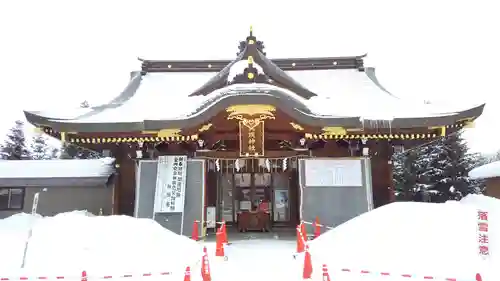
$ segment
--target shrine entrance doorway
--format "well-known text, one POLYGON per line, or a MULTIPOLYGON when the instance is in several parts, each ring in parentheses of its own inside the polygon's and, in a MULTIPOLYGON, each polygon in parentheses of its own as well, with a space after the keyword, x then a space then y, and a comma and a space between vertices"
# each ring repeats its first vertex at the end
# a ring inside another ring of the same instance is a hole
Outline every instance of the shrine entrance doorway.
POLYGON ((229 168, 236 164, 237 169, 222 169, 218 177, 217 218, 237 227, 240 231, 263 230, 269 230, 273 227, 286 226, 295 226, 298 222, 299 200, 298 175, 296 169, 283 169, 276 160, 264 159, 239 159, 230 164, 224 163, 229 168))

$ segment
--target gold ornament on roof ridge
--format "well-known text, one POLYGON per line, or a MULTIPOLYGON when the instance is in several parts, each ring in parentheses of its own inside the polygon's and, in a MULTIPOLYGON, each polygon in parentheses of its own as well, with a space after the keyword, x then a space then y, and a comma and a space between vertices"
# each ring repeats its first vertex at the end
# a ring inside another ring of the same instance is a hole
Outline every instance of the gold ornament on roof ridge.
POLYGON ((197 131, 202 132, 207 131, 213 126, 212 123, 209 123, 204 125, 197 131))

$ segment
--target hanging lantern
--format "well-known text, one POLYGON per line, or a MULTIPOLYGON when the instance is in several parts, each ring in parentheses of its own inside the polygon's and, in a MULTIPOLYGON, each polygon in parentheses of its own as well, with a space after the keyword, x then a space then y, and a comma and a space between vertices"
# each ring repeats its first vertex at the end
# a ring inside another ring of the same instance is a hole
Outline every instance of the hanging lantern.
POLYGON ((285 171, 286 171, 288 162, 288 160, 289 159, 286 158, 282 159, 282 170, 285 171))

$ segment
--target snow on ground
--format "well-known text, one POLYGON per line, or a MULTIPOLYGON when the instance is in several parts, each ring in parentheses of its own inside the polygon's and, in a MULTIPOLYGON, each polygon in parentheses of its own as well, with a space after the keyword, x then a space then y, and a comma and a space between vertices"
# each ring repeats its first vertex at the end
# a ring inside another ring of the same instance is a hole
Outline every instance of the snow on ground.
MULTIPOLYGON (((296 281, 301 280, 303 260, 303 254, 293 259, 296 246, 294 240, 256 239, 235 241, 226 247, 227 262, 215 256, 215 243, 194 242, 164 229, 153 221, 122 216, 93 217, 84 212, 73 212, 46 218, 21 214, 0 221, 0 231, 2 252, 0 264, 1 277, 27 275, 32 276, 50 273, 70 275, 85 269, 90 276, 122 274, 140 272, 157 272, 171 269, 173 276, 156 278, 146 277, 139 279, 150 280, 182 280, 185 264, 192 265, 192 281, 200 281, 201 245, 207 246, 211 263, 212 281, 242 280, 287 280, 296 281), (20 270, 25 242, 31 227, 33 230, 28 249, 25 270, 20 270)), ((500 200, 483 196, 471 195, 458 202, 452 201, 442 204, 407 202, 392 203, 359 216, 326 233, 310 243, 313 266, 313 280, 321 280, 321 264, 328 264, 331 280, 406 280, 409 278, 342 272, 343 268, 395 274, 412 274, 422 281, 424 276, 455 277, 459 280, 473 280, 476 273, 483 273, 483 280, 497 280, 498 272, 493 272, 493 265, 500 250, 500 245, 495 239, 500 230, 500 200), (477 208, 490 211, 490 240, 491 258, 486 261, 478 257, 477 232, 477 208)))
MULTIPOLYGON (((217 281, 219 280, 224 281, 236 280, 241 281, 253 281, 257 280, 268 281, 276 281, 280 280, 293 281, 297 281, 302 280, 302 266, 303 260, 295 260, 293 257, 296 247, 295 241, 289 240, 264 239, 264 240, 254 239, 256 240, 242 240, 233 242, 231 245, 225 247, 225 253, 228 258, 227 261, 214 256, 215 250, 215 243, 206 243, 210 258, 212 276, 212 280, 217 281)), ((198 275, 198 272, 193 273, 198 275)))
MULTIPOLYGON (((374 272, 386 272, 406 274, 427 275, 472 279, 476 273, 487 271, 492 264, 482 259, 478 254, 477 231, 477 207, 485 205, 485 196, 481 196, 482 199, 473 204, 468 204, 452 201, 442 204, 410 202, 401 202, 389 204, 359 216, 325 233, 310 243, 312 259, 316 269, 320 268, 321 264, 327 264, 331 271, 338 275, 355 278, 355 274, 339 272, 344 268, 348 268, 354 271, 367 270, 374 272)), ((492 252, 500 252, 495 247, 492 252)), ((490 232, 490 238, 495 235, 490 232)), ((500 208, 498 202, 496 208, 500 208)))
POLYGON ((55 274, 70 276, 78 275, 82 270, 86 270, 90 276, 98 276, 133 273, 140 273, 170 271, 183 275, 186 265, 195 266, 199 263, 202 252, 201 246, 196 242, 165 229, 155 222, 148 219, 138 219, 126 216, 92 216, 85 212, 71 212, 57 215, 53 217, 35 218, 26 214, 20 214, 0 221, 0 228, 2 239, 7 233, 11 241, 2 240, 2 261, 0 268, 3 275, 10 273, 12 277, 18 274, 39 275, 44 276, 55 274), (27 249, 24 269, 20 269, 25 246, 25 242, 31 229, 32 233, 27 249))

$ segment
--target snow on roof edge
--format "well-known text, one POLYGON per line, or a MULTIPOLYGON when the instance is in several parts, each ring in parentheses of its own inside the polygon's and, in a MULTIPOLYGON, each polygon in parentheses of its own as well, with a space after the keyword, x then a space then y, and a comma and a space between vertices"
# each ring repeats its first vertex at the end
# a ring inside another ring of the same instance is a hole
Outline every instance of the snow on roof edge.
POLYGON ((114 158, 107 157, 100 159, 65 159, 43 160, 4 160, 0 161, 0 179, 27 178, 64 178, 109 177, 114 171, 113 164, 115 160, 114 158))
POLYGON ((489 178, 500 177, 500 161, 495 161, 490 163, 477 167, 473 169, 469 172, 469 177, 473 178, 474 179, 485 179, 489 178))

